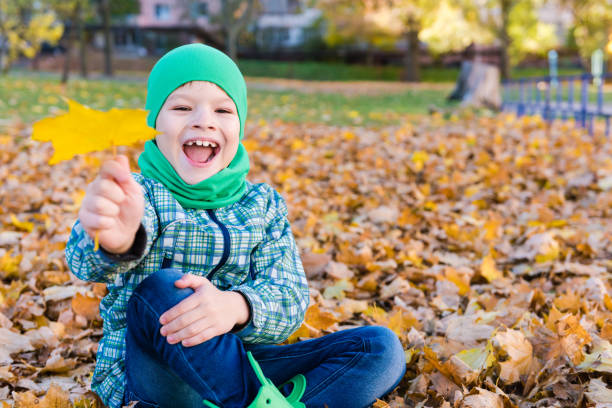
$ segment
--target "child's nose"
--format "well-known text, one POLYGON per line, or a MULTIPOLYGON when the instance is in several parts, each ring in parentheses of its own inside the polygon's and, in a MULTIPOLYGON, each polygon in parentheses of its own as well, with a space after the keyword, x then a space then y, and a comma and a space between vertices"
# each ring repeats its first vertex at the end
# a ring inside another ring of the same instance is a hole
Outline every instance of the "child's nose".
POLYGON ((215 129, 217 125, 215 119, 214 113, 208 109, 203 108, 201 109, 197 109, 192 112, 194 112, 192 122, 192 127, 197 128, 204 129, 202 130, 209 129, 215 129))

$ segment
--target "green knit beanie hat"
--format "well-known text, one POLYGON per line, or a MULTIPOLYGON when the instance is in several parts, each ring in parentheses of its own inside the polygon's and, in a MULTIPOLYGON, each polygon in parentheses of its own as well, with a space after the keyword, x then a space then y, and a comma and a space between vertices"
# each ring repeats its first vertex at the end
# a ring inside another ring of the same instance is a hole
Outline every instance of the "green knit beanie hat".
POLYGON ((151 127, 155 128, 158 114, 168 96, 177 88, 190 81, 207 81, 219 85, 235 103, 240 122, 240 140, 243 139, 245 122, 247 115, 247 91, 244 79, 239 69, 232 59, 222 52, 212 47, 202 44, 196 43, 178 47, 165 54, 154 66, 148 78, 146 103, 145 107, 149 112, 147 118, 147 124, 151 127))

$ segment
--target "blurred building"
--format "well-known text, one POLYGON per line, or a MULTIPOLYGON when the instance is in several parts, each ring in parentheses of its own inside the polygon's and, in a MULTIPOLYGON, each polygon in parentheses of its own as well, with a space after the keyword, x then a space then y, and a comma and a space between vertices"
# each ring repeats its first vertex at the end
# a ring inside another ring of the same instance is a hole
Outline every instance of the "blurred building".
POLYGON ((538 19, 545 23, 552 24, 555 28, 556 33, 560 43, 565 44, 569 30, 573 23, 574 19, 572 12, 569 8, 565 7, 558 1, 549 1, 541 5, 538 11, 538 19))
MULTIPOLYGON (((217 17, 221 13, 222 0, 140 0, 140 14, 124 16, 120 21, 113 21, 113 32, 116 52, 137 55, 159 54, 180 44, 198 40, 220 48, 224 47, 223 31, 217 17)), ((322 12, 312 8, 305 7, 302 0, 259 0, 256 16, 246 29, 252 41, 249 47, 266 51, 293 49, 301 47, 311 39, 322 35, 315 25, 322 12)), ((100 29, 94 29, 94 45, 102 48, 104 41, 100 29)))
POLYGON ((322 12, 316 8, 305 8, 300 0, 260 0, 262 7, 262 12, 255 21, 251 28, 255 35, 255 40, 257 48, 268 51, 292 49, 302 47, 312 40, 322 36, 316 21, 320 19, 322 12))

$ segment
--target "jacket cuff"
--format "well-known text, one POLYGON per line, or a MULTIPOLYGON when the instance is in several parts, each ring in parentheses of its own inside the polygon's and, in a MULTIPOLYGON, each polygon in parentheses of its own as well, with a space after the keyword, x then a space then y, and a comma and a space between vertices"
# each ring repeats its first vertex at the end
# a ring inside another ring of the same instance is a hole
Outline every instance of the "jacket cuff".
POLYGON ((229 333, 235 334, 239 336, 245 336, 251 334, 255 329, 253 322, 253 308, 250 300, 244 293, 239 290, 232 290, 235 292, 240 294, 245 300, 248 306, 249 310, 249 320, 241 325, 235 325, 229 333))
POLYGON ((100 255, 107 260, 111 262, 124 262, 133 261, 139 259, 143 256, 146 247, 147 241, 147 234, 145 229, 142 223, 141 223, 136 233, 134 241, 131 248, 127 252, 120 254, 114 254, 107 251, 101 246, 99 248, 100 255))

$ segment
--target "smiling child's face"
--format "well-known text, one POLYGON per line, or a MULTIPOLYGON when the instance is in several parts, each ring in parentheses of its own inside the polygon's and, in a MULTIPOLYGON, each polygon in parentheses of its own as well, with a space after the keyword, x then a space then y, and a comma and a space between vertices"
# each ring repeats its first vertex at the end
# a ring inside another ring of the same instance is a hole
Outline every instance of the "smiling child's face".
POLYGON ((232 99, 217 85, 207 81, 193 81, 176 89, 168 96, 157 117, 156 128, 160 133, 156 138, 158 148, 185 182, 191 185, 196 184, 212 176, 228 166, 237 152, 240 134, 240 121, 236 107, 232 99))

